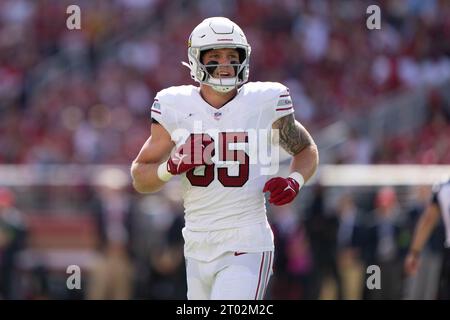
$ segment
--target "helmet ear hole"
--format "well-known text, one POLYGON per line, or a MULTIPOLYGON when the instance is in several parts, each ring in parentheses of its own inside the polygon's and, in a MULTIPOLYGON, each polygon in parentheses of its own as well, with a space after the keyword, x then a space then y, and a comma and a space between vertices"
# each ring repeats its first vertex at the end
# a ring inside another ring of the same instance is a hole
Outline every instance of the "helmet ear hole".
POLYGON ((239 58, 239 62, 242 63, 243 63, 246 58, 246 53, 245 49, 241 48, 236 48, 237 52, 238 50, 239 58))
POLYGON ((243 69, 240 73, 239 71, 238 78, 241 80, 243 80, 243 69))
POLYGON ((213 49, 207 49, 209 50, 204 50, 200 51, 200 55, 199 59, 200 63, 204 64, 203 59, 204 55, 208 52, 212 50, 213 49))

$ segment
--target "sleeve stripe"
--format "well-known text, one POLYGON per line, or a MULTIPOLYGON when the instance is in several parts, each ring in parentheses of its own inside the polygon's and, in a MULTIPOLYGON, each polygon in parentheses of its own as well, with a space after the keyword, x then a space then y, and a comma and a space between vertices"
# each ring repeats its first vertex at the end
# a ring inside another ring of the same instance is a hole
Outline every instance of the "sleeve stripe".
POLYGON ((280 99, 282 97, 288 97, 291 95, 287 94, 283 94, 285 95, 280 95, 280 99))
POLYGON ((284 108, 277 108, 276 111, 280 111, 292 109, 294 107, 292 106, 284 108))
POLYGON ((158 110, 152 108, 151 111, 156 113, 160 114, 162 113, 158 110))
POLYGON ((158 102, 159 100, 155 98, 155 99, 153 100, 158 102))

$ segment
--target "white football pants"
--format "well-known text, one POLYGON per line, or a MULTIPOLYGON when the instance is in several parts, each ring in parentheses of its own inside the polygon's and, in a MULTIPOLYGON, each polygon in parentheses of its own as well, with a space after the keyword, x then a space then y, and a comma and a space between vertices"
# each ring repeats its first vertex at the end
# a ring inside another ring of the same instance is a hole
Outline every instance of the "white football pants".
POLYGON ((187 296, 189 300, 263 300, 272 272, 273 256, 273 251, 267 251, 265 252, 250 253, 238 252, 227 252, 215 259, 209 262, 205 262, 190 258, 186 258, 187 280, 188 291, 187 296))

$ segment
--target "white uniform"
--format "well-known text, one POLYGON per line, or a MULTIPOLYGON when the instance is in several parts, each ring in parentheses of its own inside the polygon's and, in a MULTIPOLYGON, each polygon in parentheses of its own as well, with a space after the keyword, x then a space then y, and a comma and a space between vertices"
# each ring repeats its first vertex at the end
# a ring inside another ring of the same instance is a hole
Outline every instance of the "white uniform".
MULTIPOLYGON (((237 95, 220 109, 216 109, 203 100, 197 87, 189 85, 168 88, 159 92, 152 107, 152 117, 162 125, 171 135, 172 139, 178 146, 184 143, 190 134, 208 133, 214 141, 215 149, 214 165, 200 166, 189 172, 182 175, 183 196, 185 211, 185 227, 183 231, 185 242, 185 255, 188 260, 188 273, 194 262, 205 263, 212 262, 222 266, 214 259, 238 252, 244 252, 255 257, 257 273, 255 279, 262 287, 261 273, 269 274, 272 265, 273 235, 267 220, 264 195, 262 190, 268 176, 263 173, 274 163, 267 163, 263 155, 267 158, 268 152, 264 150, 271 140, 271 128, 274 121, 294 111, 288 89, 280 83, 266 82, 250 82, 239 88, 237 95), (232 157, 241 157, 245 162, 228 162, 237 159, 232 157)), ((238 255, 238 257, 243 260, 245 255, 238 255)), ((215 296, 209 291, 210 296, 215 296)))
POLYGON ((445 248, 442 253, 442 260, 439 283, 439 287, 438 292, 436 298, 439 300, 450 300, 450 178, 449 180, 437 184, 433 186, 432 195, 432 203, 439 207, 440 212, 442 216, 445 228, 446 235, 444 244, 445 248))
POLYGON ((450 179, 448 181, 434 185, 432 192, 432 202, 439 207, 441 212, 444 223, 446 235, 445 246, 446 248, 450 248, 450 179))

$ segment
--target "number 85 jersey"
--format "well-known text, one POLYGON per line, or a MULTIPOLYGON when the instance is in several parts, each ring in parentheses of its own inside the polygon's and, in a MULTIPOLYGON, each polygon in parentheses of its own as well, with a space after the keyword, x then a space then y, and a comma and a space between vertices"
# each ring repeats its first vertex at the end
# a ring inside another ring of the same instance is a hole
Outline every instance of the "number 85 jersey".
POLYGON ((250 82, 240 87, 236 96, 222 107, 217 109, 208 104, 202 97, 197 86, 180 86, 167 88, 158 93, 152 106, 152 117, 167 130, 178 147, 189 138, 198 135, 206 136, 213 141, 213 153, 212 164, 199 166, 181 176, 185 214, 186 228, 193 231, 210 231, 247 226, 267 221, 264 195, 262 190, 268 176, 277 173, 278 163, 278 150, 272 142, 272 125, 275 120, 294 112, 288 89, 280 83, 266 82, 250 82))

